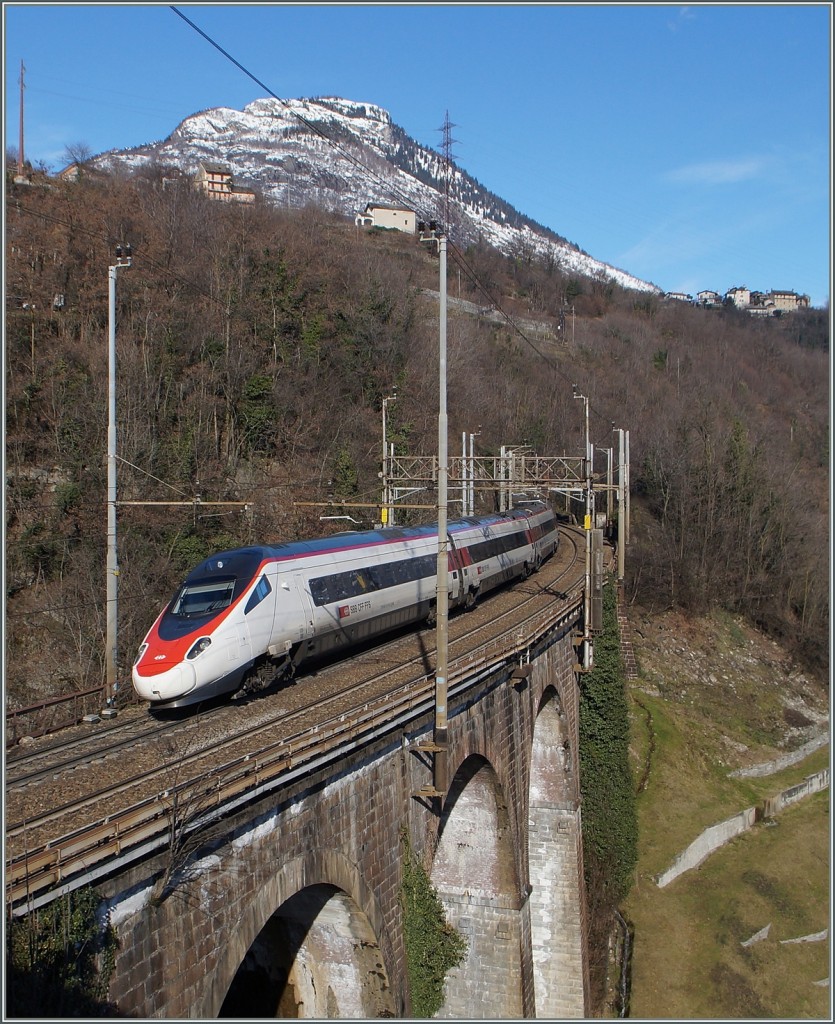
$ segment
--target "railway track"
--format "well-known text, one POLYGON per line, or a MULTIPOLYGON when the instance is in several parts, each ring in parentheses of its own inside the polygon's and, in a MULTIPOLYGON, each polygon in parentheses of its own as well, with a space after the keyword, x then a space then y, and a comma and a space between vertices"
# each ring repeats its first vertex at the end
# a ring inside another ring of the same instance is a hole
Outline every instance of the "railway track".
MULTIPOLYGON (((39 783, 68 771, 85 766, 126 750, 151 738, 156 738, 160 732, 160 725, 149 724, 146 716, 143 712, 141 718, 133 716, 128 720, 107 726, 105 730, 82 736, 75 736, 52 743, 38 750, 6 758, 6 794, 12 793, 34 783, 39 783)), ((172 724, 162 729, 176 727, 172 724)))
MULTIPOLYGON (((307 674, 275 693, 235 702, 170 723, 138 719, 121 733, 115 727, 81 742, 59 744, 15 758, 6 785, 7 903, 24 907, 56 886, 90 872, 131 850, 134 856, 164 843, 173 818, 202 820, 319 766, 361 740, 386 733, 431 708, 434 696, 434 631, 423 629, 307 674)), ((471 680, 519 651, 562 614, 571 614, 582 599, 580 530, 565 530, 558 554, 536 575, 484 600, 473 613, 450 617, 449 696, 469 685, 471 680)))
MULTIPOLYGON (((34 750, 24 750, 6 762, 6 800, 23 788, 38 783, 52 783, 68 773, 103 761, 136 745, 152 741, 159 742, 168 732, 179 737, 181 750, 193 743, 207 743, 206 720, 213 715, 221 721, 225 737, 213 745, 217 751, 243 737, 251 738, 274 727, 290 715, 296 717, 320 705, 322 686, 312 685, 318 691, 313 698, 291 710, 282 708, 276 715, 265 702, 288 694, 255 695, 249 700, 233 700, 225 706, 208 705, 195 712, 184 711, 171 721, 154 719, 146 712, 132 715, 129 721, 107 726, 101 730, 51 743, 34 750), (250 708, 263 704, 269 716, 260 724, 242 713, 247 702, 250 708)), ((415 670, 426 658, 426 652, 416 655, 404 655, 404 647, 418 637, 422 640, 432 632, 424 630, 373 647, 348 659, 355 668, 370 658, 376 666, 375 682, 383 681, 401 671, 415 670), (379 669, 387 664, 396 665, 396 669, 379 669)), ((295 683, 304 686, 317 676, 332 675, 337 678, 328 685, 328 700, 349 697, 368 683, 367 678, 349 686, 339 681, 341 664, 334 663, 314 675, 303 674, 295 683)), ((480 634, 483 625, 470 625, 476 617, 459 615, 453 621, 451 640, 460 647, 480 634)), ((518 611, 518 602, 511 608, 491 615, 491 623, 498 628, 518 611)), ((575 538, 568 533, 563 539, 571 548, 568 566, 559 575, 570 572, 577 556, 575 538)), ((517 596, 524 591, 525 583, 517 584, 514 592, 517 596)), ((19 824, 7 827, 7 835, 17 832, 19 824)), ((553 589, 559 581, 559 576, 548 584, 553 589)), ((151 774, 158 776, 165 770, 161 767, 151 774)), ((488 599, 487 608, 493 610, 493 599, 488 599)), ((7 821, 10 817, 10 809, 7 803, 7 821)), ((194 752, 187 760, 193 760, 197 756, 194 752)))

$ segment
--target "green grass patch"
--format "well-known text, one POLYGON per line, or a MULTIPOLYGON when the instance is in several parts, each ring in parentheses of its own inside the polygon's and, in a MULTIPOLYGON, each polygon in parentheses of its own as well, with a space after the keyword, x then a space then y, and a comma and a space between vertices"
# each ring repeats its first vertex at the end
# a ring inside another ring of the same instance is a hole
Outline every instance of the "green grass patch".
MULTIPOLYGON (((712 745, 708 725, 697 714, 684 715, 680 709, 661 700, 640 693, 641 704, 651 716, 655 742, 652 761, 643 791, 638 796, 639 838, 639 872, 655 875, 666 869, 675 857, 707 827, 747 807, 747 787, 739 780, 727 779, 727 772, 706 752, 712 745)), ((642 728, 648 729, 644 714, 642 728)))
POLYGON ((624 908, 635 926, 631 1016, 645 1018, 828 1018, 829 989, 813 983, 829 977, 829 941, 782 945, 780 940, 818 933, 829 926, 829 794, 825 791, 784 810, 773 824, 761 823, 711 855, 700 867, 686 873, 662 890, 644 876, 634 888, 624 908), (740 944, 769 924, 768 938, 746 949, 740 944))
POLYGON ((820 712, 827 702, 808 680, 789 671, 777 648, 731 618, 719 616, 700 626, 680 619, 667 620, 655 632, 648 623, 642 678, 630 691, 630 761, 638 793, 639 847, 635 883, 621 909, 634 925, 630 1016, 650 1019, 829 1018, 830 989, 814 983, 829 978, 830 941, 782 945, 780 940, 818 933, 830 924, 830 829, 828 789, 785 809, 771 822, 759 823, 660 890, 654 881, 704 829, 793 786, 829 765, 829 746, 822 747, 795 764, 765 777, 731 778, 731 772, 746 765, 773 761, 804 741, 800 732, 787 744, 788 727, 812 724, 802 705, 820 712), (768 938, 747 948, 740 944, 769 924, 768 938))

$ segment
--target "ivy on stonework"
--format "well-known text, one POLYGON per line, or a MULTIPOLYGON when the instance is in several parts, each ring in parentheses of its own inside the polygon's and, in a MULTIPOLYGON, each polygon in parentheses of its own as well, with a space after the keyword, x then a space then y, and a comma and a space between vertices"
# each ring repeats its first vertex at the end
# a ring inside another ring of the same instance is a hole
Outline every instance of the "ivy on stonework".
POLYGON ((413 1017, 429 1018, 435 1015, 442 1006, 444 984, 447 973, 465 958, 467 950, 467 942, 461 934, 447 922, 444 908, 425 870, 414 855, 405 826, 400 832, 403 849, 403 877, 400 894, 404 923, 404 938, 413 1017))

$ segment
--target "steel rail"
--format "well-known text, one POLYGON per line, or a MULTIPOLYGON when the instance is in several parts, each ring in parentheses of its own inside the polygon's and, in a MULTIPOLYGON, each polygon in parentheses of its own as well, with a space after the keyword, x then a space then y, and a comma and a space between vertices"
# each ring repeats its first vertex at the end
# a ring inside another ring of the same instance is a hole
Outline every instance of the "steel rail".
MULTIPOLYGON (((6 762, 6 793, 22 789, 44 777, 57 774, 88 763, 93 760, 98 761, 138 744, 149 738, 158 738, 162 734, 176 727, 178 723, 164 724, 157 723, 152 726, 134 720, 107 727, 103 733, 78 737, 6 762), (73 754, 60 761, 41 768, 31 769, 15 776, 29 764, 44 760, 64 750, 68 751, 94 743, 103 738, 108 741, 108 745, 89 753, 73 754), (131 729, 136 730, 122 739, 114 740, 111 734, 131 729)), ((6 829, 7 836, 14 834, 15 825, 6 829)))

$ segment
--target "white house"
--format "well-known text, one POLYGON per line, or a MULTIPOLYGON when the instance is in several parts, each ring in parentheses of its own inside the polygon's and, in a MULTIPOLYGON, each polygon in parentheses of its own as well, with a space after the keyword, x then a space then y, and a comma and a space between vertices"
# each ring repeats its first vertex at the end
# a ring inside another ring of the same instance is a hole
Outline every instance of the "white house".
POLYGON ((415 211, 403 206, 373 203, 368 203, 363 213, 357 214, 355 220, 358 225, 399 230, 411 234, 416 233, 416 215, 415 211))
POLYGON ((733 301, 734 305, 740 308, 746 308, 750 305, 751 299, 751 292, 746 286, 732 288, 727 292, 725 298, 733 301))

